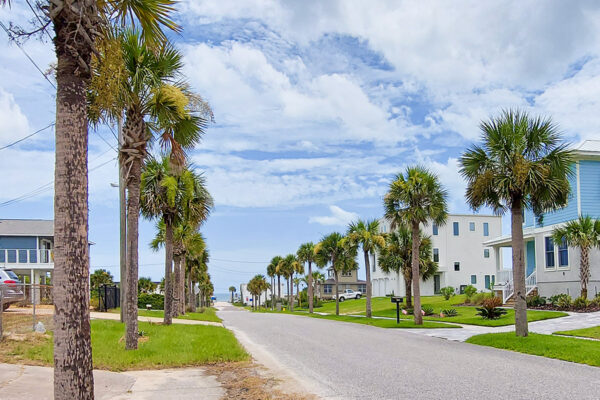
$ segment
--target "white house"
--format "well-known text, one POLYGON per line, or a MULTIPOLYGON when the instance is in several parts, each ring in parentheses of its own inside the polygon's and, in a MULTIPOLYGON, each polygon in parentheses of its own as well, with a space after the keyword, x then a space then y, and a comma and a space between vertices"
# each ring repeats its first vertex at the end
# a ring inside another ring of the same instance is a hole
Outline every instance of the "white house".
MULTIPOLYGON (((236 295, 239 299, 244 305, 252 305, 253 296, 247 288, 247 283, 245 283, 240 285, 239 291, 236 295)), ((260 297, 260 304, 265 305, 267 300, 271 300, 271 289, 266 290, 268 291, 262 293, 260 297)), ((287 296, 287 286, 285 280, 281 280, 280 292, 282 297, 287 296)), ((277 296, 277 287, 275 285, 274 289, 275 299, 277 296)), ((275 283, 277 286, 277 280, 275 283)))
MULTIPOLYGON (((454 287, 457 293, 469 285, 473 285, 479 290, 489 289, 491 282, 495 282, 496 264, 490 247, 484 241, 502 234, 502 224, 501 217, 492 215, 449 214, 445 225, 439 226, 431 223, 421 228, 425 234, 431 236, 434 261, 438 262, 438 271, 433 278, 425 282, 421 281, 421 295, 432 295, 440 293, 440 289, 447 286, 454 287)), ((394 273, 386 274, 378 267, 376 255, 371 261, 372 267, 371 277, 374 297, 383 296, 394 293, 399 296, 405 296, 405 285, 402 275, 394 273)), ((380 219, 380 232, 385 233, 390 232, 390 222, 385 219, 380 219)))
MULTIPOLYGON (((589 216, 595 219, 600 219, 600 140, 588 140, 575 149, 575 162, 573 166, 573 174, 570 179, 570 194, 567 205, 560 209, 537 216, 530 210, 525 210, 524 215, 523 232, 525 249, 526 279, 527 295, 537 288, 539 295, 547 297, 563 293, 568 294, 574 298, 580 296, 579 262, 580 258, 579 249, 566 246, 564 243, 554 243, 551 238, 554 229, 581 216, 589 216)), ((511 235, 499 236, 490 239, 484 244, 493 248, 496 262, 497 285, 495 289, 502 293, 505 302, 510 300, 514 292, 512 269, 504 269, 502 258, 502 248, 511 248, 511 235)), ((588 287, 588 297, 593 298, 600 290, 600 252, 595 248, 590 254, 590 265, 591 275, 588 287)))

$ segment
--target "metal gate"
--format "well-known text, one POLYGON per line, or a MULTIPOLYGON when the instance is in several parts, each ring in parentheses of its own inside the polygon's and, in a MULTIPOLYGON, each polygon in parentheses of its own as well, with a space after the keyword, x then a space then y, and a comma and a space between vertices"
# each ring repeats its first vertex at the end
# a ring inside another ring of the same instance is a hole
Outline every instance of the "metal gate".
POLYGON ((115 285, 111 285, 103 284, 98 287, 99 301, 99 310, 105 312, 109 309, 116 308, 120 306, 120 289, 115 285))

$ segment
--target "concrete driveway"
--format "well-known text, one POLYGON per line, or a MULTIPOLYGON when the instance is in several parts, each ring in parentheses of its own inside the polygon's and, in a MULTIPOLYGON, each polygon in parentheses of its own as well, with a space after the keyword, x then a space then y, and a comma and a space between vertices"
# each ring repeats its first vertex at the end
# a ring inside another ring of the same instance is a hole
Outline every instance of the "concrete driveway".
POLYGON ((233 331, 258 361, 295 379, 302 386, 323 398, 364 399, 566 399, 599 399, 597 388, 600 384, 600 368, 560 361, 409 333, 405 331, 282 314, 253 313, 229 306, 220 305, 221 310, 218 314, 224 321, 224 325, 233 331))

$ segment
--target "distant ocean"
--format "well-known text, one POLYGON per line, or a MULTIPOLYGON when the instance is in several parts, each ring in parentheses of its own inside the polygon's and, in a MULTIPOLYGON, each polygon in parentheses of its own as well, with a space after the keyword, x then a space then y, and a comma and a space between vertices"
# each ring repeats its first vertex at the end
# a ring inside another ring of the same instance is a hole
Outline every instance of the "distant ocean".
POLYGON ((229 293, 215 293, 214 295, 217 299, 217 301, 230 301, 231 299, 231 294, 229 293))

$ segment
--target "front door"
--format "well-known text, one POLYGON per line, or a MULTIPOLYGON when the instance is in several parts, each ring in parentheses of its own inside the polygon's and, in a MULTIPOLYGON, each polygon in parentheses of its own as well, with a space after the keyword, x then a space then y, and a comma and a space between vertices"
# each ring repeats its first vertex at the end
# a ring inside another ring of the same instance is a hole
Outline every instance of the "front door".
POLYGON ((435 275, 434 276, 434 292, 435 294, 439 294, 441 290, 441 285, 440 276, 441 275, 437 274, 435 275))

